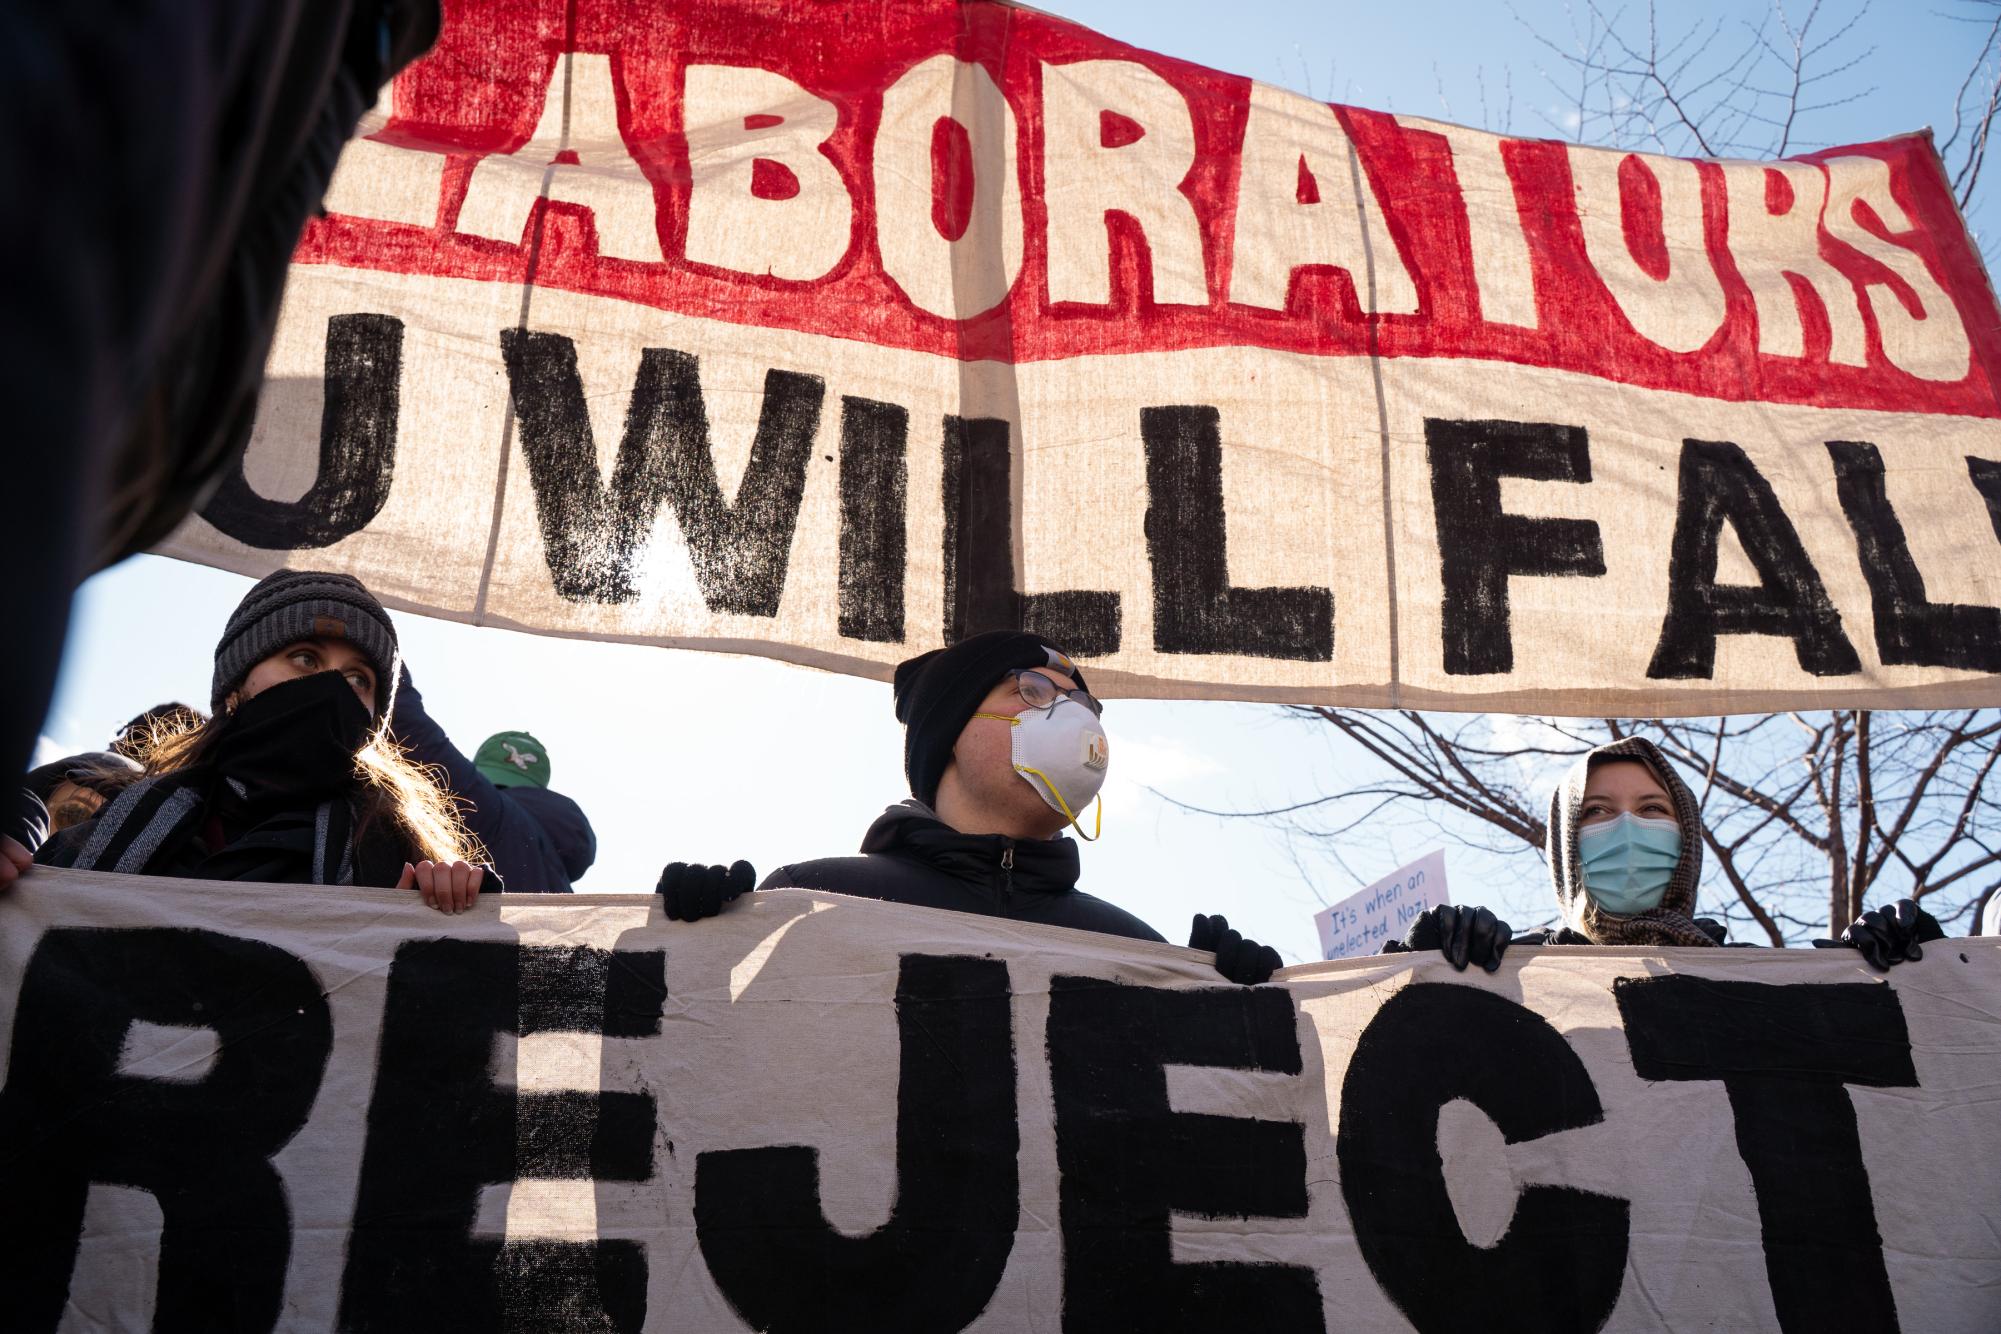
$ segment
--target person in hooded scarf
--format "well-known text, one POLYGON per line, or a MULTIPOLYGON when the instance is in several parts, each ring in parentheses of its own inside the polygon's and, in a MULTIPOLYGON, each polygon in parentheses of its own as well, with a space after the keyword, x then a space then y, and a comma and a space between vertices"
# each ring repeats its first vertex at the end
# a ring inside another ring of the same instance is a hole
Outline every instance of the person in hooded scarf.
MULTIPOLYGON (((1082 673, 1067 656, 1036 634, 993 630, 907 660, 894 670, 895 715, 905 727, 905 767, 911 797, 888 808, 867 830, 858 856, 825 858, 783 867, 765 878, 759 889, 805 888, 1158 941, 1164 938, 1136 916, 1076 888, 1081 868, 1077 844, 1062 834, 1067 825, 1088 839, 1079 822, 1103 783, 1111 754, 1100 703, 1089 693, 1082 673)), ((693 920, 712 915, 750 887, 756 876, 747 862, 727 868, 670 863, 659 882, 669 918, 693 920)), ((1263 983, 1282 962, 1274 949, 1243 938, 1222 916, 1196 915, 1189 947, 1215 952, 1219 971, 1236 983, 1263 983)))
POLYGON ((1563 924, 1554 931, 1523 939, 1529 943, 1713 947, 1725 943, 1727 929, 1716 920, 1694 916, 1703 858, 1703 828, 1697 799, 1652 741, 1631 736, 1596 748, 1576 762, 1552 796, 1546 828, 1546 853, 1563 924))
POLYGON ((341 574, 280 570, 255 585, 232 614, 216 647, 210 719, 188 731, 157 735, 144 751, 143 772, 90 820, 57 833, 36 854, 38 864, 145 875, 303 884, 349 884, 418 890, 428 905, 450 913, 470 908, 486 874, 474 862, 482 856, 447 794, 382 738, 398 680, 399 642, 387 613, 358 581, 341 574))
MULTIPOLYGON (((1399 950, 1441 949, 1458 969, 1475 962, 1493 972, 1509 943, 1675 946, 1705 948, 1730 944, 1723 923, 1694 915, 1701 872, 1704 831, 1698 801, 1656 745, 1643 737, 1626 737, 1595 748, 1579 759, 1552 795, 1546 829, 1547 862, 1562 921, 1556 929, 1518 936, 1486 908, 1444 907, 1422 913, 1399 950)), ((1878 969, 1922 954, 1919 917, 1931 919, 1907 900, 1864 916, 1837 941, 1816 941, 1815 945, 1858 948, 1878 969)))

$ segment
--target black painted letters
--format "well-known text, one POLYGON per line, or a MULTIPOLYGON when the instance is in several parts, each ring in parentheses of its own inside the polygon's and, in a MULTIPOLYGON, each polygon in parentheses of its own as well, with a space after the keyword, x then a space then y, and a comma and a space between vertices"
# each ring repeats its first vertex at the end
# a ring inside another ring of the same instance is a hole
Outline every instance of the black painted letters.
POLYGON ((1311 661, 1331 661, 1333 650, 1333 596, 1328 587, 1235 587, 1229 583, 1219 410, 1210 405, 1143 407, 1140 423, 1146 456, 1148 503, 1144 526, 1152 572, 1155 649, 1180 654, 1231 654, 1311 661))
POLYGON ((270 1330, 280 1315, 291 1242, 291 1212, 271 1159, 305 1124, 331 1050, 331 1023, 319 984, 302 960, 274 946, 203 930, 158 928, 123 930, 52 929, 41 938, 22 977, 0 1122, 0 1308, 11 1331, 54 1331, 66 1305, 91 1183, 132 1186, 152 1193, 163 1215, 154 1331, 270 1330), (213 1029, 217 1048, 211 1069, 192 1081, 135 1078, 119 1071, 128 1031, 138 1021, 169 1027, 213 1029))
POLYGON ((1510 576, 1602 576, 1606 571, 1598 525, 1588 520, 1526 517, 1507 513, 1501 507, 1501 481, 1504 477, 1589 483, 1592 477, 1586 432, 1580 427, 1506 421, 1457 421, 1426 419, 1425 429, 1443 586, 1442 627, 1444 670, 1453 675, 1504 673, 1514 670, 1508 582, 1510 576))
POLYGON ((1712 677, 1718 635, 1757 634, 1792 638, 1799 668, 1816 676, 1846 675, 1861 670, 1858 657, 1796 531, 1771 486, 1738 444, 1685 439, 1679 467, 1677 514, 1670 555, 1668 610, 1647 674, 1656 680, 1712 677), (1728 521, 1761 582, 1752 586, 1716 583, 1721 528, 1728 521))
POLYGON ((429 1330, 637 1331, 645 1319, 647 1265, 639 1243, 623 1240, 510 1242, 473 1236, 481 1188, 524 1178, 646 1181, 653 1173, 655 1106, 651 1093, 621 1091, 524 1093, 495 1085, 490 1067, 495 1034, 577 1031, 632 1038, 658 1032, 665 995, 665 954, 438 939, 411 941, 398 950, 390 971, 379 1059, 341 1296, 340 1328, 360 1334, 429 1330))
POLYGON ((878 642, 902 642, 905 632, 907 445, 908 411, 896 404, 844 396, 839 461, 840 513, 839 556, 839 632, 843 637, 878 642))
MULTIPOLYGON (((328 319, 317 474, 307 492, 295 502, 274 501, 255 492, 245 478, 241 456, 225 469, 215 492, 201 510, 201 515, 221 532, 249 546, 273 550, 317 549, 329 546, 364 529, 386 505, 393 477, 399 416, 403 321, 382 314, 345 314, 328 319)), ((261 396, 268 402, 297 391, 306 381, 278 379, 266 383, 261 396)))
POLYGON ((1385 1002, 1359 1040, 1343 1084, 1337 1145, 1343 1189, 1359 1247, 1375 1278, 1421 1334, 1463 1330, 1596 1331, 1611 1314, 1622 1286, 1629 1236, 1628 1202, 1561 1186, 1535 1185, 1522 1190, 1506 1235, 1492 1248, 1477 1248, 1464 1240, 1441 1168, 1437 1133, 1439 1109, 1456 1098, 1473 1102, 1512 1144, 1599 1122, 1604 1116, 1595 1088, 1581 1060, 1548 1020, 1513 1002, 1470 986, 1413 983, 1385 1002))
POLYGON ((1924 580, 1909 550, 1904 529, 1888 498, 1883 460, 1873 443, 1836 441, 1826 444, 1834 464, 1840 503, 1855 535, 1862 572, 1870 589, 1875 633, 1880 660, 1886 665, 1934 666, 1993 672, 2001 670, 2001 608, 1934 602, 1927 599, 1924 580))
POLYGON ((1023 594, 1014 585, 1013 481, 1009 423, 998 419, 968 419, 950 415, 944 419, 943 461, 945 641, 949 644, 984 630, 1017 628, 1041 635, 1076 658, 1116 653, 1121 641, 1121 603, 1117 592, 1070 590, 1023 594))
POLYGON ((1061 1182, 1064 1278, 1063 1328, 1080 1334, 1113 1331, 1213 1331, 1253 1327, 1268 1334, 1322 1331, 1321 1297, 1312 1269, 1269 1263, 1175 1263, 1172 1258, 1171 1211, 1249 1218, 1306 1216, 1304 1128, 1296 1123, 1179 1113, 1170 1109, 1164 1066, 1180 1063, 1299 1074, 1301 1063, 1292 998, 1281 989, 1241 988, 1170 991, 1060 975, 1052 980, 1047 1036, 1061 1182))
POLYGON ((1790 1334, 1835 1330, 1896 1330, 1898 1326, 1853 1105, 1844 1086, 1917 1087, 1910 1042, 1897 994, 1883 984, 1772 985, 1672 975, 1615 981, 1614 988, 1637 1074, 1648 1080, 1719 1080, 1725 1086, 1735 1123, 1737 1144, 1757 1195, 1767 1273, 1780 1326, 1790 1334))
POLYGON ((1007 1264, 1019 1212, 1015 1072, 1007 966, 992 959, 903 955, 896 1001, 901 1050, 897 1105, 897 1192, 889 1221, 865 1238, 844 1238, 825 1221, 820 1199, 817 1149, 795 1146, 704 1152, 697 1160, 695 1215, 700 1246, 712 1278, 744 1320, 759 1331, 958 1331, 983 1312, 1007 1264))
POLYGON ((777 615, 825 388, 819 377, 773 369, 766 374, 763 406, 750 457, 733 503, 723 500, 717 478, 696 357, 659 347, 643 350, 616 463, 607 486, 600 470, 573 342, 563 335, 509 328, 500 338, 554 587, 572 601, 624 602, 637 595, 633 572, 663 500, 671 504, 687 543, 697 583, 710 610, 767 617, 777 615))

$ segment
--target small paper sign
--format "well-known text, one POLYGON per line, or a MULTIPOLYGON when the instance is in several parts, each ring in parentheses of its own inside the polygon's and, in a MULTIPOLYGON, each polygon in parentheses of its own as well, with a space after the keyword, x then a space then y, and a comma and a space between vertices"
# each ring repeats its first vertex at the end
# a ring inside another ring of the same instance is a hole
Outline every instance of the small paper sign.
POLYGON ((1441 848, 1405 866, 1356 893, 1314 915, 1325 960, 1379 953, 1387 940, 1402 939, 1417 916, 1427 908, 1449 903, 1446 884, 1444 854, 1441 848))

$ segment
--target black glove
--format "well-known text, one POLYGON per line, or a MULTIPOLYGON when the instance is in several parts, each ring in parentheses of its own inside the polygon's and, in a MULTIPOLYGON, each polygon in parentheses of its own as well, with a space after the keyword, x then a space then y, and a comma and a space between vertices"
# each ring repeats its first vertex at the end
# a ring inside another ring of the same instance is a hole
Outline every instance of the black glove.
POLYGON ((1887 906, 1865 912, 1835 940, 1814 940, 1813 945, 1820 948, 1852 948, 1858 950, 1869 965, 1879 971, 1885 971, 1898 962, 1919 960, 1924 956, 1920 942, 1942 939, 1945 934, 1939 922, 1912 899, 1903 898, 1887 906))
POLYGON ((1230 927, 1225 916, 1195 914, 1188 948, 1213 952, 1216 956, 1215 968, 1229 981, 1244 985, 1256 985, 1266 982, 1274 971, 1283 965, 1277 950, 1246 938, 1230 927))
POLYGON ((667 864, 655 889, 663 898, 667 917, 671 920, 691 922, 718 915, 725 904, 753 888, 757 875, 749 862, 740 859, 728 867, 677 862, 667 864))
POLYGON ((1487 909, 1444 905, 1423 911, 1412 925, 1402 945, 1408 951, 1439 950, 1454 968, 1463 971, 1470 962, 1479 963, 1490 973, 1497 970, 1513 934, 1512 928, 1487 909))

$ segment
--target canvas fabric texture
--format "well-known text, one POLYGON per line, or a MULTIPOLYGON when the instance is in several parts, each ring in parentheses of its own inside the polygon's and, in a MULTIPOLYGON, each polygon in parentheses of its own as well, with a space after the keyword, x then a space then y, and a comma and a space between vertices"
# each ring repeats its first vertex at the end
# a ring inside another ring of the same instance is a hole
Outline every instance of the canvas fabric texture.
POLYGON ((12 1330, 56 1330, 69 1310, 104 1326, 200 1329, 224 1308, 239 1328, 645 1329, 861 1328, 918 1322, 985 1331, 1108 1328, 1259 1309, 1265 1326, 1307 1330, 1436 1328, 1500 1309, 1511 1328, 1991 1330, 1999 1324, 1995 1070, 2001 1055, 2001 940, 1945 940, 1883 977, 1845 952, 1515 948, 1493 976, 1413 953, 1294 966, 1258 989, 1220 985, 1205 955, 1175 947, 803 891, 759 892, 703 924, 668 924, 652 895, 484 896, 468 916, 443 919, 406 892, 178 881, 38 868, 0 899, 0 1034, 5 1034, 0 1282, 12 1330))
POLYGON ((798 5, 735 0, 490 0, 453 6, 434 51, 400 75, 365 122, 295 257, 253 437, 239 471, 161 551, 252 575, 283 567, 344 569, 398 609, 561 636, 753 653, 886 680, 895 662, 985 629, 1027 629, 1065 647, 1103 694, 1602 715, 1993 704, 2001 695, 2001 317, 1927 134, 1902 134, 1771 163, 1667 158, 1506 136, 1312 99, 1133 48, 1046 14, 984 0, 798 5))

